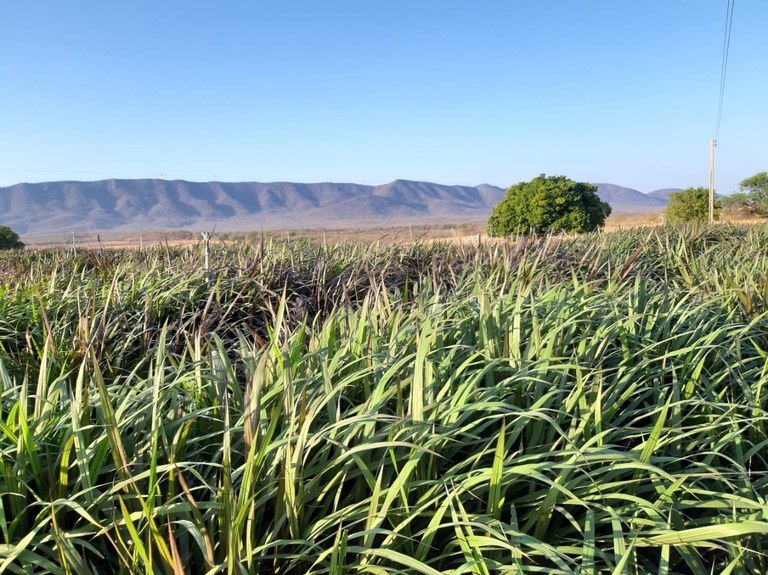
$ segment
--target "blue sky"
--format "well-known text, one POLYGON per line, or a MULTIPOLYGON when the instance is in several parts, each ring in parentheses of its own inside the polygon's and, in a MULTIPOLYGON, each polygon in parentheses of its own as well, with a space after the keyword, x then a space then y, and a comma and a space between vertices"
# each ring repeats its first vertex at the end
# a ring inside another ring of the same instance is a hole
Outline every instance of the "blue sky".
MULTIPOLYGON (((93 180, 111 177, 162 177, 167 179, 385 183, 398 178, 471 185, 487 182, 505 187, 541 174, 562 174, 581 181, 616 183, 648 192, 661 187, 707 186, 708 146, 716 131, 726 0, 547 0, 225 1, 4 1, 0 5, 0 185, 62 179, 93 180)), ((722 120, 718 137, 716 187, 725 194, 735 190, 742 179, 768 168, 768 43, 765 39, 768 1, 737 0, 735 6, 722 120)))

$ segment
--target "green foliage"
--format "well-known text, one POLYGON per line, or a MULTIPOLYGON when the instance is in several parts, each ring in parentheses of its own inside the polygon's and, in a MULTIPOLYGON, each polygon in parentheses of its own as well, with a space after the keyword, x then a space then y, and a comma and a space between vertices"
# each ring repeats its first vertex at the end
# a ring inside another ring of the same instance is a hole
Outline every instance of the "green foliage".
POLYGON ((768 208, 768 173, 764 172, 761 172, 749 178, 744 179, 740 184, 740 191, 746 194, 750 200, 764 208, 768 208))
POLYGON ((495 206, 488 223, 489 233, 494 236, 503 236, 517 233, 580 232, 588 232, 596 230, 604 226, 606 217, 612 212, 609 204, 601 201, 596 193, 597 187, 591 184, 575 182, 563 176, 548 177, 542 174, 530 182, 521 182, 508 189, 504 199, 495 206))
MULTIPOLYGON (((709 221, 709 192, 707 188, 701 187, 696 188, 690 187, 678 192, 669 193, 669 202, 667 206, 666 213, 667 221, 671 224, 685 222, 700 222, 704 223, 709 221)), ((721 207, 720 201, 716 197, 714 208, 714 215, 715 219, 719 219, 721 207)))
POLYGON ((740 184, 740 189, 739 193, 732 194, 728 199, 727 206, 733 210, 753 215, 768 216, 768 173, 761 172, 743 180, 740 184))
POLYGON ((768 412, 766 314, 768 310, 768 228, 724 225, 641 230, 563 238, 520 237, 503 242, 315 247, 266 241, 262 247, 214 246, 210 261, 218 276, 206 282, 200 248, 173 248, 67 255, 55 250, 0 253, 0 572, 21 575, 236 573, 318 574, 391 573, 646 574, 767 573, 768 412))
POLYGON ((0 249, 24 249, 24 244, 16 233, 9 227, 0 225, 0 249))

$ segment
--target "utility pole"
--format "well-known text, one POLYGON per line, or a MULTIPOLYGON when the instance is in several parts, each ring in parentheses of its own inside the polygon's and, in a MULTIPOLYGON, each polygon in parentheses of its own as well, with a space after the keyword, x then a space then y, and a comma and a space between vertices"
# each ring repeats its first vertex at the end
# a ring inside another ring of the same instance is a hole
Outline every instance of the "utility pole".
POLYGON ((204 244, 204 265, 205 281, 209 282, 211 277, 210 274, 210 242, 214 232, 202 232, 201 234, 204 244))
POLYGON ((714 151, 716 144, 716 140, 711 138, 710 143, 709 166, 709 223, 714 224, 714 207, 715 203, 714 192, 715 187, 714 184, 714 151))

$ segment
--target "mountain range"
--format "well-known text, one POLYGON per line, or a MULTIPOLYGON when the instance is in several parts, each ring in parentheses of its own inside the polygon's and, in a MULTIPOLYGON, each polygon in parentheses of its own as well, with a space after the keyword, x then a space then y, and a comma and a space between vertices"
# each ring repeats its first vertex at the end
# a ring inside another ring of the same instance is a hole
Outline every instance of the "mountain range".
MULTIPOLYGON (((32 235, 109 230, 132 231, 147 229, 192 229, 245 230, 285 228, 375 226, 382 224, 479 221, 488 217, 493 206, 504 197, 504 189, 487 184, 472 187, 403 180, 377 186, 343 183, 242 182, 238 183, 151 179, 109 179, 89 182, 69 181, 18 184, 0 188, 0 224, 11 227, 20 234, 32 235)), ((638 213, 660 211, 666 206, 666 195, 675 189, 658 190, 649 194, 611 184, 598 184, 598 195, 612 206, 614 213, 638 213)))

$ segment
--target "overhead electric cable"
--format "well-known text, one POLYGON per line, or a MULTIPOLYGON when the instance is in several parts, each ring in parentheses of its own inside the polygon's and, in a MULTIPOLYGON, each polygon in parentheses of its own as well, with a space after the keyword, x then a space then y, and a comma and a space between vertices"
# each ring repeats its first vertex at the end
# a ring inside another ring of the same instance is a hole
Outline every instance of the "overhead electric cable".
POLYGON ((723 43, 720 83, 718 109, 716 129, 716 140, 718 138, 721 123, 724 97, 725 86, 727 73, 728 59, 735 0, 728 0, 726 10, 726 16, 723 43))

